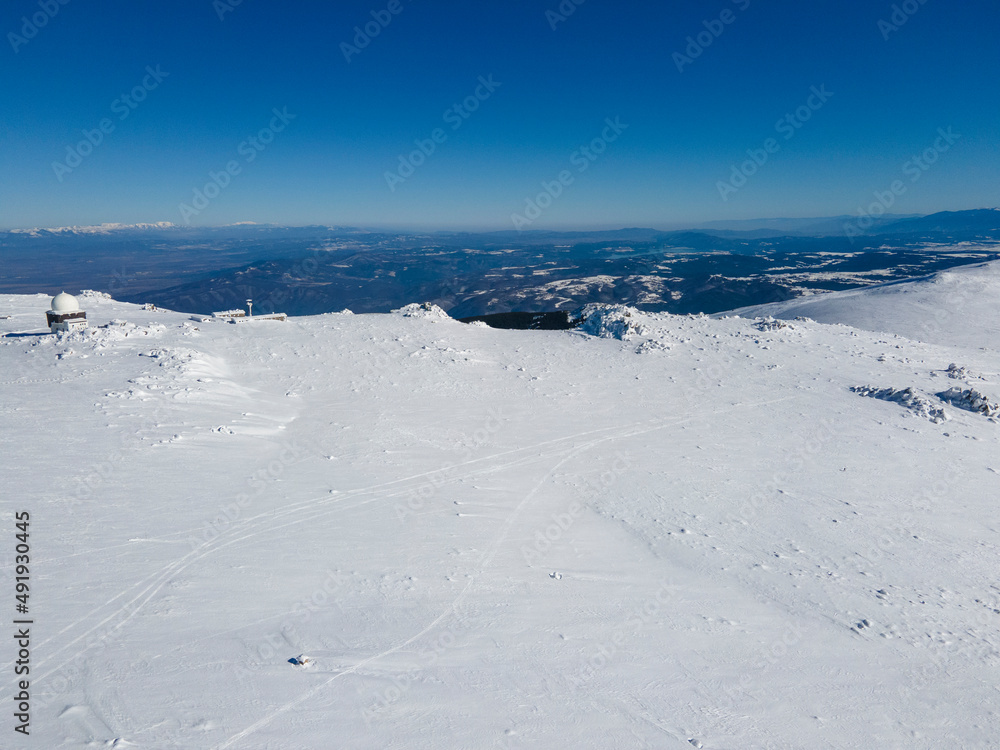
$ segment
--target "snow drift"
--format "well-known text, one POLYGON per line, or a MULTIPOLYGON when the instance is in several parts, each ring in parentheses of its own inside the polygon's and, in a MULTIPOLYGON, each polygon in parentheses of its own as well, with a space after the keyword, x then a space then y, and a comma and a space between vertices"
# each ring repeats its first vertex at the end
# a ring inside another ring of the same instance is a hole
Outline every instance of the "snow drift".
POLYGON ((893 333, 923 342, 977 348, 983 346, 995 348, 1000 340, 1000 261, 955 268, 910 281, 894 282, 856 290, 818 294, 734 311, 743 316, 771 316, 784 319, 806 316, 820 322, 848 325, 869 331, 893 333))

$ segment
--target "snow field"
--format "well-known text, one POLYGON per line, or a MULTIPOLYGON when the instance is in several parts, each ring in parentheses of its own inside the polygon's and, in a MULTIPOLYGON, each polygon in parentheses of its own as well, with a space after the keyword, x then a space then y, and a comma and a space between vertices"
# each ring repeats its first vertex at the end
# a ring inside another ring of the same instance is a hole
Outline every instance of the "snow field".
MULTIPOLYGON (((1000 659, 1000 591, 996 584, 999 425, 989 415, 946 404, 935 395, 960 386, 997 403, 1000 360, 988 334, 965 325, 971 345, 915 341, 895 334, 920 327, 908 302, 889 316, 877 291, 849 302, 859 316, 872 298, 889 334, 804 320, 782 328, 748 317, 717 319, 594 309, 584 332, 502 331, 457 323, 418 304, 393 315, 330 315, 250 326, 192 323, 180 314, 88 298, 89 331, 64 337, 17 335, 0 338, 2 445, 7 492, 0 526, 10 531, 16 509, 31 509, 36 575, 32 737, 14 747, 353 748, 610 748, 989 747, 1000 728, 994 674, 1000 659), (850 389, 867 384, 932 398, 951 418, 938 424, 891 401, 862 397, 850 389)), ((38 331, 47 298, 0 295, 3 332, 38 331)), ((935 281, 916 284, 921 306, 952 286, 935 281)), ((993 283, 995 268, 966 272, 969 285, 993 283)), ((9 673, 10 643, 0 658, 9 673)))

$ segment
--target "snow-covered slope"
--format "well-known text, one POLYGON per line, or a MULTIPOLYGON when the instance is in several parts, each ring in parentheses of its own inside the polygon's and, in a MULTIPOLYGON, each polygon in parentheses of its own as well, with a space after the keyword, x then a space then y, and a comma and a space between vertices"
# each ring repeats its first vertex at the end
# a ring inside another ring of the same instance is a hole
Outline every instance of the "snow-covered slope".
MULTIPOLYGON (((0 459, 4 480, 0 546, 8 595, 3 616, 14 619, 15 512, 30 511, 31 737, 12 732, 14 639, 0 645, 0 695, 8 709, 4 748, 718 748, 987 748, 999 734, 1000 590, 997 583, 1000 422, 980 407, 1000 397, 1000 356, 987 338, 953 347, 817 323, 645 315, 626 308, 591 308, 583 332, 503 331, 459 323, 421 306, 386 315, 337 315, 250 324, 194 323, 182 316, 97 298, 84 299, 92 329, 61 337, 39 334, 48 297, 0 296, 0 409, 0 459), (982 395, 938 397, 954 387, 982 395)), ((967 283, 993 283, 995 268, 961 271, 967 283)), ((877 292, 853 297, 853 306, 880 305, 877 292)))
POLYGON ((787 301, 736 310, 734 314, 792 319, 801 315, 820 322, 845 324, 870 331, 890 332, 925 342, 1000 349, 1000 261, 955 268, 910 281, 896 282, 861 289, 802 297, 787 301))

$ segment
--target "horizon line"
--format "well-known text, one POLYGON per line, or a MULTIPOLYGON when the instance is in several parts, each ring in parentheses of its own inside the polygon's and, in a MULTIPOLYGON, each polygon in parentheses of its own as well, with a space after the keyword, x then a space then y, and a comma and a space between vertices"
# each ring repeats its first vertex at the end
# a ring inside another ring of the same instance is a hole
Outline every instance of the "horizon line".
MULTIPOLYGON (((854 218, 850 213, 822 216, 785 216, 726 219, 714 219, 689 223, 671 222, 667 225, 615 224, 604 223, 595 225, 566 225, 558 227, 525 229, 448 226, 429 227, 410 224, 392 225, 343 224, 318 222, 291 224, 247 220, 222 224, 209 224, 187 225, 168 221, 102 222, 94 224, 72 224, 60 226, 14 226, 0 227, 0 232, 17 233, 34 230, 47 231, 99 228, 106 227, 110 229, 150 228, 177 229, 194 231, 240 227, 274 227, 292 229, 302 229, 312 227, 323 227, 330 229, 356 230, 375 233, 381 232, 491 234, 502 233, 525 235, 549 233, 602 232, 641 230, 671 232, 708 227, 712 225, 760 222, 823 221, 854 218)), ((877 219, 901 219, 930 216, 939 213, 960 213, 964 211, 996 210, 1000 208, 981 206, 975 208, 952 211, 936 211, 928 213, 882 214, 877 219)))

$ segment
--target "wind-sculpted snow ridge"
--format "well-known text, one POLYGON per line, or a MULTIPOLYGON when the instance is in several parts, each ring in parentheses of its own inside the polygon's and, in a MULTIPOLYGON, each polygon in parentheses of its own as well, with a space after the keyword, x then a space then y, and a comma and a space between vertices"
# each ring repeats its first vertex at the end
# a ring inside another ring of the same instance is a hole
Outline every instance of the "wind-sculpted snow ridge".
POLYGON ((392 313, 408 317, 442 320, 452 320, 448 313, 440 307, 432 303, 425 302, 423 303, 412 303, 401 308, 392 310, 392 313))
POLYGON ((194 349, 183 347, 158 347, 154 349, 136 352, 138 357, 155 362, 157 369, 142 368, 143 372, 128 379, 129 390, 125 391, 112 391, 105 394, 109 398, 145 401, 151 398, 172 398, 191 399, 197 395, 201 397, 209 395, 215 398, 238 391, 228 379, 226 366, 219 358, 194 349))
POLYGON ((106 292, 92 290, 90 289, 85 289, 80 292, 80 297, 86 300, 111 300, 113 299, 112 295, 106 292))
POLYGON ((623 305, 613 305, 597 303, 593 303, 585 306, 573 316, 582 321, 577 330, 601 338, 610 338, 626 341, 635 336, 645 335, 650 331, 643 319, 647 316, 634 308, 623 305))
POLYGON ((148 357, 156 361, 159 367, 183 377, 194 378, 200 378, 207 381, 211 378, 223 377, 226 368, 218 359, 197 350, 184 347, 172 347, 170 348, 157 348, 140 354, 139 356, 148 357))
POLYGON ((795 330, 793 325, 785 321, 777 319, 771 316, 756 319, 754 327, 759 331, 764 332, 770 332, 784 329, 795 330))
POLYGON ((107 323, 72 332, 40 337, 33 342, 33 346, 42 349, 54 348, 57 360, 85 360, 92 357, 108 358, 122 361, 122 372, 129 372, 127 390, 111 390, 104 394, 109 398, 146 401, 153 397, 193 397, 196 393, 209 394, 232 393, 234 389, 228 379, 228 369, 222 359, 212 354, 189 347, 172 345, 176 336, 189 337, 197 335, 197 328, 188 321, 176 327, 159 323, 139 324, 116 318, 107 323), (148 348, 153 341, 158 342, 154 348, 148 348), (150 361, 156 364, 155 369, 148 366, 150 361), (168 340, 166 345, 159 343, 164 339, 168 340))
POLYGON ((985 395, 974 389, 963 389, 959 387, 953 387, 936 395, 942 400, 957 408, 975 413, 979 413, 992 418, 1000 415, 1000 403, 992 401, 985 395))
POLYGON ((640 344, 635 350, 637 354, 642 354, 655 353, 667 351, 671 348, 671 344, 659 339, 648 339, 640 344))
POLYGON ((952 379, 968 381, 971 380, 982 380, 982 376, 973 372, 966 367, 951 363, 948 367, 946 371, 947 376, 952 379))
POLYGON ((118 342, 129 340, 160 339, 168 328, 162 324, 140 325, 123 320, 115 319, 106 324, 40 338, 35 341, 33 345, 45 348, 51 347, 62 348, 57 356, 61 358, 72 356, 88 356, 92 354, 100 354, 112 347, 118 342))
POLYGON ((851 388, 853 392, 863 396, 900 404, 918 416, 925 418, 936 424, 948 421, 950 417, 944 408, 937 406, 930 400, 910 387, 904 389, 884 388, 877 388, 870 386, 856 386, 851 388))

